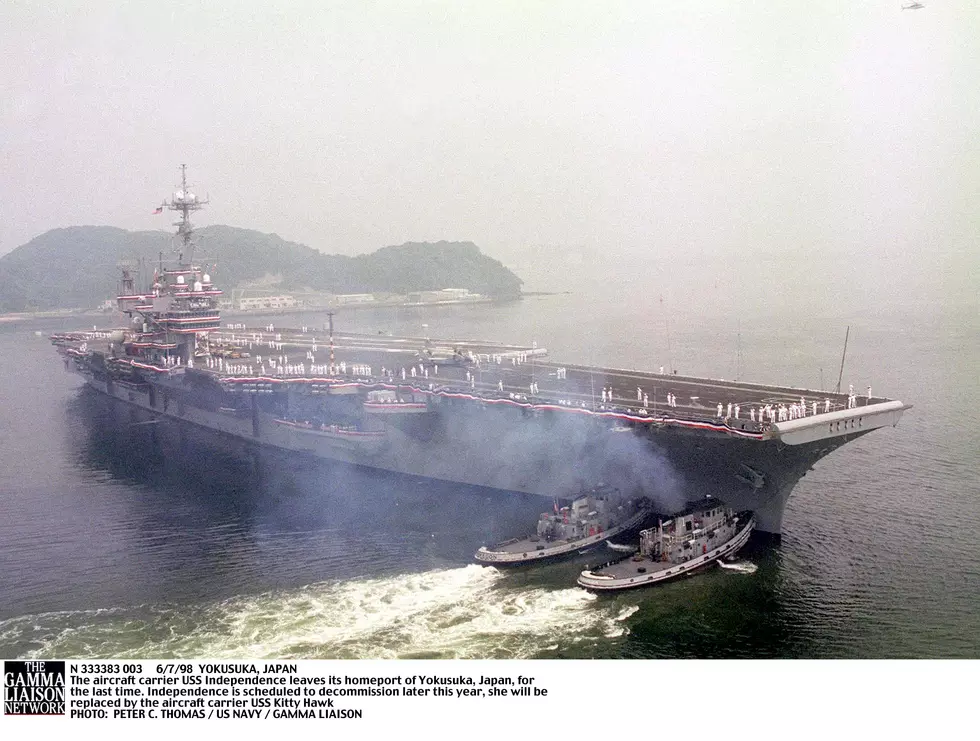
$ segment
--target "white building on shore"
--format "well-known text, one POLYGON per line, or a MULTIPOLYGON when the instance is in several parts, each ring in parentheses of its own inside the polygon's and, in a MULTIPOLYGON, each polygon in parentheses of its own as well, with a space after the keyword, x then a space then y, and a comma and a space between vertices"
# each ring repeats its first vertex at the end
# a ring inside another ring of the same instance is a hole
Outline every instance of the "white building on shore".
POLYGON ((268 296, 245 298, 240 298, 238 308, 240 310, 267 310, 274 309, 278 310, 296 308, 299 304, 293 295, 282 295, 280 296, 268 296))

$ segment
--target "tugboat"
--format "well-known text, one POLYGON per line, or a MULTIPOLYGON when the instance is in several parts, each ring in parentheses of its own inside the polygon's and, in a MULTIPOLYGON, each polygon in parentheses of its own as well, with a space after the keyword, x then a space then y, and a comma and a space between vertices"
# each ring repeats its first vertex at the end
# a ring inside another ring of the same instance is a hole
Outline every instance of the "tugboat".
POLYGON ((522 538, 516 538, 488 547, 482 547, 474 554, 477 560, 488 564, 501 565, 519 565, 574 554, 590 548, 620 534, 639 527, 653 512, 652 503, 645 497, 625 499, 615 487, 600 485, 588 491, 580 493, 569 506, 559 507, 556 499, 552 512, 545 512, 540 515, 535 534, 522 538))
POLYGON ((578 585, 593 591, 614 591, 650 585, 687 575, 723 557, 733 556, 747 541, 755 524, 754 517, 750 513, 738 514, 710 497, 668 521, 661 520, 656 527, 641 531, 639 552, 635 555, 615 560, 597 568, 583 571, 577 581, 578 585))

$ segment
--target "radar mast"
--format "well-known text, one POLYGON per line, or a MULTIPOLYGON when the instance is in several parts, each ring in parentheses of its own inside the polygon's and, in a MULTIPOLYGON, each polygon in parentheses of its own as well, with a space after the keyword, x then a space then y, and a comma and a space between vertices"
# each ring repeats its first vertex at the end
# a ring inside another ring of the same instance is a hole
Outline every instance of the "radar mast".
POLYGON ((188 254, 188 262, 192 262, 194 245, 192 239, 194 230, 190 218, 190 213, 201 209, 205 204, 209 203, 209 199, 199 199, 197 195, 190 192, 186 177, 186 164, 181 164, 181 183, 178 190, 174 193, 170 201, 166 205, 169 210, 180 213, 180 220, 173 224, 178 227, 177 236, 181 241, 178 250, 178 260, 180 264, 184 264, 184 255, 188 254))

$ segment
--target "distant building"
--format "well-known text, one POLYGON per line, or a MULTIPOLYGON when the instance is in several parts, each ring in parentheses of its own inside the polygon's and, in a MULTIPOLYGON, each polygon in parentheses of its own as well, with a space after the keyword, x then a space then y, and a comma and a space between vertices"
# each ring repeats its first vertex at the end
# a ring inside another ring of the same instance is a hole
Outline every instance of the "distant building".
POLYGON ((445 288, 440 290, 436 290, 422 291, 409 293, 407 297, 409 302, 414 303, 435 303, 442 302, 471 301, 481 298, 480 294, 471 293, 468 289, 462 288, 445 288))
POLYGON ((270 296, 247 298, 241 298, 239 302, 239 310, 245 310, 289 309, 297 307, 298 303, 294 296, 288 295, 281 296, 270 296))
POLYGON ((337 295, 335 298, 337 304, 344 305, 369 303, 375 301, 374 295, 369 293, 364 293, 360 294, 353 294, 337 295))

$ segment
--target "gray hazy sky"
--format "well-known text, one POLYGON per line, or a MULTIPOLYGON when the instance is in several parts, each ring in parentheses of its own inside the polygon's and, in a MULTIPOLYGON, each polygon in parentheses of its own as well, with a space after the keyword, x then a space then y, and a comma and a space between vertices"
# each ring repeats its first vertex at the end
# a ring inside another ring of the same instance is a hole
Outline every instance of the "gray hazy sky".
POLYGON ((777 2, 649 0, 642 2, 329 2, 25 2, 0 3, 0 192, 3 198, 0 255, 52 227, 104 223, 132 229, 170 228, 151 208, 172 190, 181 161, 213 203, 198 221, 259 229, 330 252, 356 253, 410 240, 467 239, 527 272, 569 262, 652 261, 732 254, 794 259, 807 253, 894 256, 923 267, 952 259, 958 269, 975 269, 980 210, 980 8, 968 0, 930 2, 924 10, 903 11, 899 0, 777 2))

